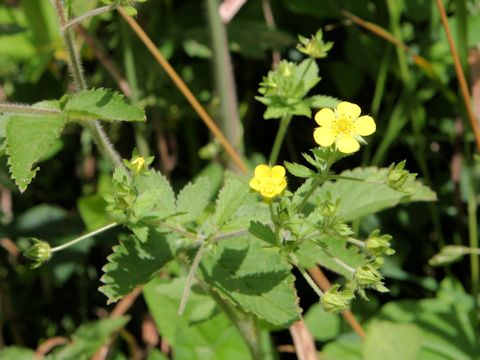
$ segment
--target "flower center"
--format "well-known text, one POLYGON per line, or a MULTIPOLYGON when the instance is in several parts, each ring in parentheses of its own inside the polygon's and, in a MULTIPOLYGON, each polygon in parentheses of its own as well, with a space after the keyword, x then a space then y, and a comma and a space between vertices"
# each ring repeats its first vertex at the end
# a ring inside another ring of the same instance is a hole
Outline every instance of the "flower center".
POLYGON ((343 118, 338 118, 334 120, 332 125, 332 129, 336 136, 337 135, 349 135, 352 131, 354 129, 354 125, 353 121, 349 118, 345 118, 341 117, 343 118))

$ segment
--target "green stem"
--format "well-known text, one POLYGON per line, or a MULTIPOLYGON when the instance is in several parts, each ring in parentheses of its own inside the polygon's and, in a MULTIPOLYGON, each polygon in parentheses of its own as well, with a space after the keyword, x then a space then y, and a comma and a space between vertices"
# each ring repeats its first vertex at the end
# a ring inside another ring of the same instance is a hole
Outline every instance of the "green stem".
POLYGON ((157 222, 156 224, 167 229, 189 238, 196 240, 201 240, 200 236, 192 232, 190 232, 182 228, 163 222, 157 222))
POLYGON ((202 257, 205 251, 206 247, 206 243, 203 241, 195 256, 189 271, 183 293, 178 310, 178 314, 181 315, 183 314, 190 292, 191 287, 196 273, 202 257))
MULTIPOLYGON (((87 84, 83 72, 80 58, 77 50, 75 46, 74 37, 71 28, 67 28, 63 31, 67 22, 65 15, 65 11, 62 4, 62 0, 52 0, 60 23, 61 33, 65 43, 67 52, 69 56, 69 67, 77 90, 83 90, 87 89, 87 84)), ((95 142, 103 156, 110 161, 114 167, 124 167, 121 158, 113 146, 101 125, 97 120, 84 123, 86 128, 89 129, 95 142)))
POLYGON ((99 234, 119 225, 119 224, 115 223, 111 223, 107 225, 91 232, 74 239, 64 244, 51 248, 51 253, 57 252, 76 244, 88 238, 93 237, 99 234))
POLYGON ((57 115, 63 113, 59 110, 51 109, 36 108, 32 106, 24 104, 8 103, 0 103, 0 113, 18 113, 38 115, 43 115, 41 114, 50 115, 57 115))
POLYGON ((358 246, 362 248, 365 248, 366 246, 364 242, 354 238, 350 237, 349 237, 345 240, 350 243, 354 245, 358 246))
MULTIPOLYGON (((472 190, 469 195, 468 200, 468 218, 469 240, 469 246, 471 249, 475 249, 479 247, 478 239, 477 216, 477 205, 474 191, 472 190)), ((471 283, 472 295, 475 302, 479 301, 478 300, 479 288, 479 273, 480 269, 479 264, 479 260, 477 254, 471 253, 470 256, 471 278, 471 283)))
POLYGON ((283 142, 289 125, 291 121, 292 117, 291 115, 286 115, 282 117, 274 142, 269 159, 269 164, 271 165, 275 165, 276 161, 277 161, 281 146, 283 142))
POLYGON ((74 25, 79 23, 88 18, 104 13, 115 10, 115 9, 120 5, 117 4, 113 5, 108 5, 94 9, 67 22, 66 22, 64 26, 62 26, 62 31, 64 31, 68 28, 74 25))
POLYGON ((227 139, 237 151, 243 151, 242 136, 243 138, 243 129, 239 118, 237 97, 234 77, 232 69, 231 59, 228 47, 228 41, 225 26, 220 19, 219 10, 219 0, 206 0, 207 12, 213 52, 213 57, 216 87, 218 95, 220 99, 220 106, 221 116, 220 127, 225 134, 227 139))
POLYGON ((318 186, 320 186, 324 180, 323 177, 317 177, 312 184, 312 185, 307 193, 304 197, 302 201, 298 207, 297 212, 300 213, 303 209, 306 204, 307 204, 308 200, 310 197, 314 192, 318 186))
POLYGON ((300 272, 309 285, 320 298, 324 296, 324 294, 321 289, 317 286, 315 282, 310 276, 304 268, 299 263, 295 257, 291 256, 291 260, 293 264, 300 272))

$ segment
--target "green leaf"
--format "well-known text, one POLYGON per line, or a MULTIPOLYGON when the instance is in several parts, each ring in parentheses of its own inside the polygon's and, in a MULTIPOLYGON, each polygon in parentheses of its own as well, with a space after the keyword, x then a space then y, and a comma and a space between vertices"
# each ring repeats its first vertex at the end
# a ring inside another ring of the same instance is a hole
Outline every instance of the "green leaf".
POLYGON ((5 360, 34 360, 35 358, 35 351, 32 350, 27 348, 16 346, 11 346, 9 347, 3 348, 0 352, 0 359, 5 360))
POLYGON ((109 121, 145 121, 145 112, 136 106, 127 103, 123 95, 106 89, 96 89, 94 90, 84 90, 72 95, 69 95, 64 98, 64 105, 63 109, 69 117, 76 118, 91 118, 109 121))
POLYGON ((51 356, 44 357, 48 360, 71 360, 75 359, 82 360, 90 359, 96 352, 107 340, 113 333, 124 327, 128 321, 128 317, 115 317, 100 320, 87 324, 81 326, 72 336, 72 343, 54 352, 51 356))
POLYGON ((341 101, 338 99, 330 96, 322 95, 314 95, 306 100, 310 107, 313 108, 317 109, 326 108, 335 108, 341 101))
POLYGON ((303 178, 307 178, 313 175, 314 173, 312 170, 307 167, 297 163, 293 163, 286 161, 284 163, 288 171, 293 175, 297 177, 303 178))
POLYGON ((308 310, 304 318, 307 327, 310 331, 315 340, 322 341, 327 341, 335 338, 341 333, 342 327, 342 323, 341 319, 338 314, 327 313, 319 303, 316 303, 308 310))
POLYGON ((104 274, 100 280, 105 284, 98 289, 108 297, 108 303, 115 302, 133 290, 138 285, 145 284, 166 264, 173 258, 171 247, 166 234, 162 233, 155 229, 150 228, 148 232, 148 237, 145 242, 141 242, 132 236, 126 238, 113 248, 113 252, 108 258, 108 263, 103 268, 104 274))
POLYGON ((271 245, 277 246, 275 235, 272 229, 268 226, 261 223, 257 221, 251 221, 250 224, 249 229, 248 229, 250 233, 259 239, 264 241, 271 245))
POLYGON ((345 240, 341 238, 326 237, 318 240, 322 245, 322 246, 312 241, 303 241, 300 245, 297 251, 297 255, 302 265, 307 268, 313 267, 318 264, 347 278, 352 278, 352 273, 334 261, 330 255, 339 259, 351 267, 356 269, 366 261, 365 255, 359 251, 357 247, 351 246, 347 247, 347 244, 345 240))
POLYGON ((302 95, 298 97, 304 97, 321 79, 318 75, 319 71, 318 66, 314 60, 309 58, 302 61, 295 69, 295 74, 296 82, 298 85, 298 94, 302 95))
POLYGON ((436 194, 426 186, 417 181, 405 192, 397 191, 391 188, 386 184, 389 169, 385 168, 368 167, 366 168, 358 168, 342 172, 339 176, 354 178, 353 180, 344 179, 331 182, 324 183, 311 199, 318 197, 324 197, 328 192, 331 194, 333 203, 340 198, 339 215, 345 221, 351 221, 357 218, 384 210, 395 206, 400 203, 405 203, 419 201, 436 201, 436 194))
POLYGON ((194 183, 187 184, 180 192, 177 197, 177 212, 182 213, 176 218, 182 223, 194 221, 200 216, 209 203, 210 197, 210 183, 206 177, 197 178, 194 183))
POLYGON ((149 217, 156 219, 164 219, 176 213, 175 194, 168 180, 161 173, 152 170, 150 173, 145 175, 136 177, 134 185, 139 195, 133 207, 133 211, 138 219, 149 217))
POLYGON ((86 226, 87 230, 92 231, 108 224, 109 222, 106 211, 107 202, 104 199, 102 195, 98 194, 80 197, 77 203, 77 207, 80 215, 82 219, 86 226))
POLYGON ((238 208, 245 200, 245 198, 249 191, 248 185, 238 180, 232 176, 228 176, 223 187, 220 191, 216 203, 216 209, 213 218, 214 222, 219 229, 225 224, 238 208))
POLYGON ((7 122, 6 127, 6 135, 8 162, 10 169, 11 175, 21 192, 24 192, 39 169, 32 167, 40 158, 47 153, 50 148, 60 136, 65 123, 65 117, 62 115, 25 115, 12 115, 7 122))
POLYGON ((372 323, 369 328, 363 344, 362 352, 364 359, 375 360, 417 360, 421 342, 422 332, 415 324, 397 324, 390 322, 382 321, 372 323))
POLYGON ((172 280, 166 280, 155 277, 144 289, 145 300, 159 331, 172 347, 175 355, 175 360, 198 360, 249 359, 249 353, 247 347, 235 328, 223 313, 219 313, 214 317, 209 317, 199 323, 195 319, 198 313, 207 308, 215 307, 215 303, 211 297, 196 291, 192 288, 187 306, 183 315, 178 315, 178 308, 185 284, 186 278, 179 278, 172 280))
POLYGON ((277 249, 262 247, 262 243, 251 236, 245 236, 222 241, 218 244, 215 250, 205 254, 200 266, 205 279, 218 293, 243 309, 272 324, 280 326, 287 326, 299 318, 300 310, 298 306, 296 292, 293 284, 294 280, 289 263, 280 255, 277 249))

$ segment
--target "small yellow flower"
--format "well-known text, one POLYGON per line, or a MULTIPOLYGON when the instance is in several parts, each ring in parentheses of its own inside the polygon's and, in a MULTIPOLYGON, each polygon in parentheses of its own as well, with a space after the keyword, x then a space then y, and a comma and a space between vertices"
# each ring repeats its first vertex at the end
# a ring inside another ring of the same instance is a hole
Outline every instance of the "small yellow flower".
POLYGON ((313 135, 316 143, 323 147, 328 147, 335 143, 338 150, 343 153, 352 153, 358 151, 360 146, 359 141, 363 141, 362 136, 368 136, 375 132, 376 128, 375 122, 371 116, 360 116, 361 110, 359 106, 355 104, 347 102, 340 102, 334 111, 328 108, 321 109, 315 116, 315 121, 321 126, 316 128, 313 135))
POLYGON ((139 156, 138 156, 130 163, 133 165, 135 165, 135 170, 136 174, 139 174, 146 166, 146 161, 143 157, 139 156))
POLYGON ((282 193, 285 189, 287 185, 286 177, 285 176, 286 172, 284 167, 278 165, 271 167, 267 165, 261 164, 263 165, 258 165, 255 169, 254 177, 251 180, 249 184, 252 189, 259 192, 263 197, 267 199, 271 199, 276 196, 282 193))

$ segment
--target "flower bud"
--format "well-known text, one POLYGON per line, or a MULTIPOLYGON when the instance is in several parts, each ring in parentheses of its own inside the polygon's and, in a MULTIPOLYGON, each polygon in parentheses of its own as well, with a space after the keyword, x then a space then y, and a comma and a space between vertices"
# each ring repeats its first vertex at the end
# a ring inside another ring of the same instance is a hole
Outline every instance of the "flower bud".
POLYGON ((299 39, 300 43, 297 46, 297 50, 313 58, 326 58, 328 51, 333 47, 333 42, 329 42, 325 43, 323 40, 323 34, 321 30, 318 30, 314 36, 309 39, 299 35, 299 39))
POLYGON ((345 290, 339 291, 339 285, 333 285, 321 298, 321 302, 323 309, 327 312, 340 312, 348 308, 350 303, 354 296, 353 291, 349 290, 345 290))
POLYGON ((393 238, 389 235, 380 235, 379 231, 376 230, 371 233, 369 237, 365 243, 367 248, 371 254, 375 256, 390 255, 394 254, 395 252, 391 247, 390 240, 393 238))
POLYGON ((382 284, 382 280, 383 278, 376 268, 369 264, 367 264, 357 269, 354 276, 358 286, 363 287, 374 287, 379 284, 382 284))
POLYGON ((33 261, 32 268, 36 268, 40 266, 51 258, 51 249, 50 245, 46 242, 38 239, 32 238, 32 241, 35 243, 23 253, 24 256, 33 261))
POLYGON ((417 174, 412 174, 408 172, 409 171, 404 169, 406 162, 407 161, 403 161, 396 165, 392 164, 389 168, 387 182, 388 186, 395 190, 401 191, 415 180, 417 174))

